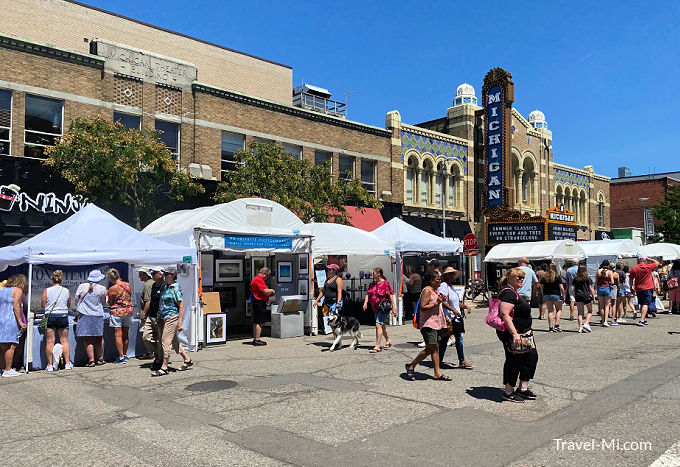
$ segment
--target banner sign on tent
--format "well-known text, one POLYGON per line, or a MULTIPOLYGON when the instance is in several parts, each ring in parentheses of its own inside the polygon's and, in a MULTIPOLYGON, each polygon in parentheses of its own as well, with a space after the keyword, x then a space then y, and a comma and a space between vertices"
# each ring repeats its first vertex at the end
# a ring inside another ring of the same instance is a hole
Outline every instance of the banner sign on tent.
POLYGON ((225 243, 225 247, 248 248, 280 249, 292 249, 292 238, 284 237, 252 236, 244 235, 225 235, 224 239, 225 243))

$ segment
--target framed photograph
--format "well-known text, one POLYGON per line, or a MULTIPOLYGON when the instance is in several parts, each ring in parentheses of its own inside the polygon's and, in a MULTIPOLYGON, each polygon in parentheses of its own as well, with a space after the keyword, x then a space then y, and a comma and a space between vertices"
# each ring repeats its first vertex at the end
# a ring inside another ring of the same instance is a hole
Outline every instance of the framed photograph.
POLYGON ((300 278, 298 281, 298 290, 297 294, 302 296, 304 300, 308 300, 308 279, 306 278, 300 278))
POLYGON ((253 257, 251 258, 252 264, 252 269, 251 274, 253 277, 257 274, 259 273, 260 269, 266 267, 267 262, 267 258, 265 257, 253 257))
POLYGON ((206 344, 221 343, 226 343, 226 313, 218 313, 216 314, 210 314, 206 315, 206 344))
POLYGON ((301 254, 299 255, 298 256, 298 263, 299 261, 298 270, 298 274, 302 275, 304 274, 308 274, 309 272, 309 254, 301 254))
POLYGON ((215 282, 238 282, 243 281, 243 261, 239 259, 235 260, 224 260, 220 259, 215 261, 215 282))
POLYGON ((279 261, 277 264, 277 281, 281 283, 293 282, 293 263, 290 261, 279 261))

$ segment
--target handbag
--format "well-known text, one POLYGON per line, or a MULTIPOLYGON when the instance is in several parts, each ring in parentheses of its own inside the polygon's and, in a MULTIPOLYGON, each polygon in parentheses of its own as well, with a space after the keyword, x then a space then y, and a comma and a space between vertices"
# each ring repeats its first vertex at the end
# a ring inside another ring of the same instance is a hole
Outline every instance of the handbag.
POLYGON ((520 342, 519 346, 514 346, 512 339, 508 345, 508 351, 514 354, 521 354, 529 352, 531 350, 536 348, 533 332, 531 330, 528 332, 520 335, 520 342))
POLYGON ((447 337, 452 335, 453 333, 453 321, 448 318, 445 317, 446 322, 446 326, 440 329, 440 335, 443 337, 447 337))
POLYGON ((389 313, 392 311, 392 307, 390 302, 389 300, 385 300, 378 303, 378 311, 381 313, 389 313))
POLYGON ((61 294, 64 289, 63 285, 57 297, 57 298, 53 304, 48 314, 44 315, 41 319, 39 325, 39 329, 42 330, 46 330, 48 325, 48 321, 49 317, 56 306, 57 303, 61 294))
POLYGON ((678 288, 679 282, 677 277, 672 277, 667 280, 667 283, 668 289, 673 289, 678 288))
MULTIPOLYGON (((506 326, 504 321, 499 317, 500 305, 501 301, 497 298, 490 299, 489 312, 485 319, 485 323, 491 327, 499 331, 506 331, 506 326)), ((507 289, 512 290, 516 294, 517 300, 519 300, 519 296, 515 290, 510 287, 506 287, 499 292, 499 296, 503 290, 507 289)), ((513 309, 514 312, 514 306, 513 309)), ((511 315, 512 318, 512 312, 511 315)))

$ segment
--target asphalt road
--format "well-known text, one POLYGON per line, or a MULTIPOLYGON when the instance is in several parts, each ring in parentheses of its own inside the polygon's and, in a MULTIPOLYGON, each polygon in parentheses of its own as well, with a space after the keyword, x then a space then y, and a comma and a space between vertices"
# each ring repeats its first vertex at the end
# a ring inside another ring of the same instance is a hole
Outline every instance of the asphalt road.
MULTIPOLYGON (((680 316, 660 315, 644 329, 630 323, 606 329, 594 325, 592 334, 578 335, 576 321, 562 321, 563 333, 548 334, 546 321, 534 321, 540 360, 533 388, 539 400, 518 405, 501 401, 503 350, 492 329, 483 324, 484 310, 475 310, 466 324, 466 357, 477 365, 474 370, 446 370, 453 382, 433 381, 431 363, 419 366, 415 383, 404 379, 404 366, 418 351, 419 332, 409 326, 388 328, 395 346, 375 355, 367 353, 374 343, 373 328, 366 328, 359 350, 344 349, 329 353, 330 337, 320 336, 281 340, 269 338, 267 347, 254 347, 240 339, 193 354, 196 364, 191 370, 153 379, 141 361, 49 373, 36 372, 0 381, 0 403, 5 427, 3 465, 200 465, 512 465, 519 466, 680 465, 680 403, 680 316)), ((456 361, 455 347, 448 348, 447 361, 456 361)), ((179 368, 179 358, 170 365, 179 368)))

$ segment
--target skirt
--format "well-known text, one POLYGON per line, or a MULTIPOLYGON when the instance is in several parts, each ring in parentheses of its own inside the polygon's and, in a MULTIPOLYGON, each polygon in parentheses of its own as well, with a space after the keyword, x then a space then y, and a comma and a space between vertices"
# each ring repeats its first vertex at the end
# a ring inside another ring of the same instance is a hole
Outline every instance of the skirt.
POLYGON ((104 321, 103 316, 99 316, 79 315, 77 323, 76 332, 76 337, 100 337, 103 335, 104 321))

